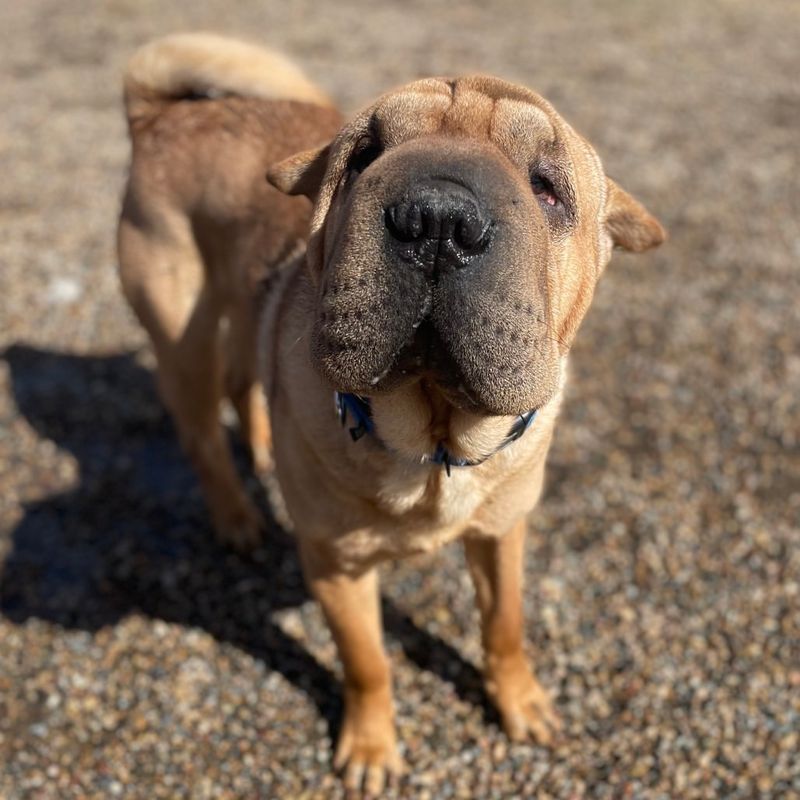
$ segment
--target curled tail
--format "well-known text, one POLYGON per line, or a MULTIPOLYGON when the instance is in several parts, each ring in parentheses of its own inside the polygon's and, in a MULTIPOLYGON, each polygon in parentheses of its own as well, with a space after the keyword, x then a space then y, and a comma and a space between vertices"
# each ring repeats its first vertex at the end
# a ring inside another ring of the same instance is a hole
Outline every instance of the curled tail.
POLYGON ((327 106, 331 105, 330 99, 303 74, 301 70, 283 55, 257 46, 222 36, 205 33, 186 33, 167 36, 144 45, 130 58, 124 76, 124 93, 126 112, 130 122, 149 117, 166 103, 188 97, 234 95, 271 99, 291 99, 327 106))

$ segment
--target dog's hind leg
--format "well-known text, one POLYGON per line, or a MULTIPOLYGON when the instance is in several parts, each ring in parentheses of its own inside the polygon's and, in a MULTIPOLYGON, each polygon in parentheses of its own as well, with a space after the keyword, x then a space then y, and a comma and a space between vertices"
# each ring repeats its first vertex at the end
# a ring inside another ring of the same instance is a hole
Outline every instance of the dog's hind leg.
POLYGON ((219 420, 219 407, 223 392, 223 364, 219 330, 222 308, 206 277, 201 258, 185 218, 165 210, 157 214, 157 223, 150 225, 141 213, 133 213, 127 202, 119 228, 120 277, 126 297, 152 340, 158 364, 158 382, 162 398, 173 416, 183 448, 193 463, 218 536, 225 543, 244 550, 259 543, 262 524, 261 516, 246 492, 237 473, 225 432, 219 420))
POLYGON ((225 361, 225 391, 233 406, 238 418, 241 435, 249 449, 255 471, 260 474, 266 472, 271 463, 271 432, 266 402, 262 385, 258 377, 256 324, 254 303, 251 295, 234 299, 235 307, 231 308, 228 317, 229 322, 224 341, 225 361))

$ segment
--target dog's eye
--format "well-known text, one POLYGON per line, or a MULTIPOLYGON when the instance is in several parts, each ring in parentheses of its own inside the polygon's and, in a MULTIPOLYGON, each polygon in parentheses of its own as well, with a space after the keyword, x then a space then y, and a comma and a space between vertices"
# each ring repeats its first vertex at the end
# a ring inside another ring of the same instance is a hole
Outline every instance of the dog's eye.
POLYGON ((551 207, 556 207, 561 203, 560 199, 551 181, 546 177, 540 173, 533 173, 531 176, 531 185, 534 193, 541 202, 551 207))
POLYGON ((352 173, 359 174, 365 170, 382 154, 382 148, 372 140, 366 140, 355 148, 350 158, 348 165, 348 170, 352 173))

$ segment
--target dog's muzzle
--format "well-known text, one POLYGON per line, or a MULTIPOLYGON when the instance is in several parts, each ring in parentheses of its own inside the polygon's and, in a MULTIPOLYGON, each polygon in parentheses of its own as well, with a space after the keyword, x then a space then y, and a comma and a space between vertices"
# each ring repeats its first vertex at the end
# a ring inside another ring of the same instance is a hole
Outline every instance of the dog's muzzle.
POLYGON ((486 251, 491 243, 492 223, 478 199, 465 187, 448 180, 434 180, 410 189, 404 198, 386 208, 384 218, 390 246, 402 259, 413 263, 432 273, 442 269, 466 266, 486 251))

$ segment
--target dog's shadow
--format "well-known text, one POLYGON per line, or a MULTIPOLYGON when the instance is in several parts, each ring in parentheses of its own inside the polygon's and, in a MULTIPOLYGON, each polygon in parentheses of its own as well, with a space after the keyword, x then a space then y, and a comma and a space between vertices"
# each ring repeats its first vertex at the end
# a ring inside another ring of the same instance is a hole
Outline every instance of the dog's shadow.
MULTIPOLYGON (((267 540, 253 558, 239 557, 215 543, 194 476, 181 451, 171 423, 155 393, 152 375, 130 353, 98 357, 80 357, 15 344, 1 355, 9 366, 12 394, 20 412, 37 433, 75 456, 78 475, 76 488, 24 505, 24 516, 13 531, 11 549, 0 571, 0 612, 17 624, 36 617, 70 628, 94 631, 134 612, 178 624, 202 628, 219 640, 238 646, 290 680, 314 701, 334 737, 341 715, 340 695, 333 674, 269 618, 273 612, 299 606, 308 600, 294 544, 273 519, 260 482, 248 480, 268 520, 267 540)), ((399 642, 410 661, 452 683, 461 698, 481 705, 489 719, 496 719, 483 691, 479 673, 450 646, 416 626, 404 612, 384 598, 383 607, 387 635, 399 642)), ((53 476, 47 482, 66 482, 70 476, 53 476)))

